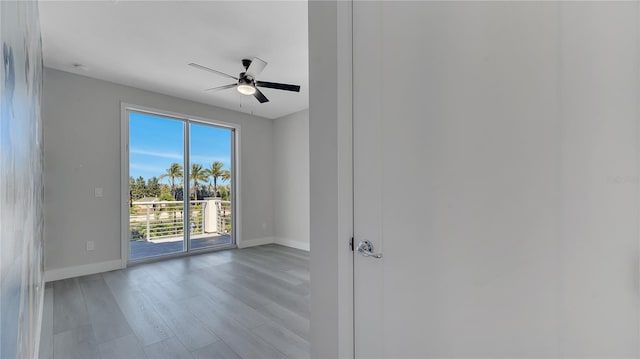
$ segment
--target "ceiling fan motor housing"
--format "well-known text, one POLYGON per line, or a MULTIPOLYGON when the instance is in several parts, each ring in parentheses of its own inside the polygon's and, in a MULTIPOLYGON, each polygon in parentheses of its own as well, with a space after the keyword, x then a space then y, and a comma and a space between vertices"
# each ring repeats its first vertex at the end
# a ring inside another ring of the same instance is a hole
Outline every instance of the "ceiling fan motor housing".
POLYGON ((246 76, 245 72, 241 72, 239 76, 238 85, 244 85, 255 86, 255 82, 250 76, 246 76))

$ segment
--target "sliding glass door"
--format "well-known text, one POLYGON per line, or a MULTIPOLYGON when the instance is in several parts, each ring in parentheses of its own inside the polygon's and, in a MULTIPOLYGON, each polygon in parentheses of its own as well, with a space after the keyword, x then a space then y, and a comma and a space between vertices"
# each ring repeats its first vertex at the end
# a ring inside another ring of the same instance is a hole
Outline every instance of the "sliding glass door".
POLYGON ((234 161, 235 130, 231 128, 139 111, 127 110, 129 141, 128 161, 129 183, 129 260, 133 261, 233 245, 234 161))
POLYGON ((138 260, 144 258, 179 253, 186 250, 186 238, 184 230, 184 216, 183 185, 185 146, 185 121, 138 112, 129 112, 129 204, 130 260, 138 260))
POLYGON ((189 161, 191 189, 190 194, 192 206, 190 213, 190 249, 197 249, 231 244, 232 212, 232 166, 233 130, 200 123, 189 123, 190 142, 189 161))

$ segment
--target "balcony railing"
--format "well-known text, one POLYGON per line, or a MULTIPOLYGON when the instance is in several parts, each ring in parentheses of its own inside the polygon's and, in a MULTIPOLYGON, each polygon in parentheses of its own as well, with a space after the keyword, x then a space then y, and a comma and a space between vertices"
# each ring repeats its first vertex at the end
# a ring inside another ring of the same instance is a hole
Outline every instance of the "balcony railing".
MULTIPOLYGON (((152 241, 184 236, 184 201, 154 201, 152 202, 134 202, 130 208, 130 239, 152 241)), ((229 234, 231 230, 231 202, 217 199, 207 199, 203 200, 194 200, 190 201, 189 227, 191 236, 211 234, 229 234)))

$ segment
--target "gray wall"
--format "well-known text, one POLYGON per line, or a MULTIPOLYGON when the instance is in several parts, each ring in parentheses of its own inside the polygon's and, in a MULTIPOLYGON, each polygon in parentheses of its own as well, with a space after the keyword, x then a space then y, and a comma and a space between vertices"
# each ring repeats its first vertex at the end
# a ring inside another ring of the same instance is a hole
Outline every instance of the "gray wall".
POLYGON ((309 213, 309 110, 304 110, 299 112, 274 120, 273 142, 274 150, 274 241, 277 243, 309 251, 310 222, 309 213))
POLYGON ((0 358, 26 358, 37 357, 38 335, 40 326, 42 298, 42 233, 43 227, 42 204, 43 200, 42 123, 40 114, 42 81, 42 50, 37 2, 9 2, 1 1, 0 6, 0 35, 3 64, 0 74, 1 113, 0 122, 0 317, 0 358))
POLYGON ((273 240, 272 190, 273 186, 273 121, 151 92, 47 68, 45 72, 43 106, 45 142, 45 266, 47 270, 89 265, 119 260, 121 256, 120 221, 120 107, 122 102, 237 124, 241 126, 242 225, 241 233, 244 245, 273 240), (94 198, 94 187, 103 187, 104 198, 94 198), (86 251, 86 240, 95 240, 95 251, 86 251))
POLYGON ((313 358, 348 358, 353 356, 352 300, 353 296, 352 275, 353 256, 347 244, 353 233, 351 137, 351 22, 351 2, 342 1, 311 0, 309 4, 310 112, 309 116, 310 160, 311 304, 311 353, 313 358))

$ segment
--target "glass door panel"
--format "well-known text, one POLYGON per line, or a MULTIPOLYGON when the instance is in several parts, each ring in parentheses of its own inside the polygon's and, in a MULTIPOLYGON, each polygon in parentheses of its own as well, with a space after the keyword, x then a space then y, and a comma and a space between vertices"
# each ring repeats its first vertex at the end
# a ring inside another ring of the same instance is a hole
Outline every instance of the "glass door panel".
POLYGON ((233 161, 233 129, 192 122, 189 126, 189 192, 191 209, 189 222, 190 234, 190 249, 194 250, 219 246, 229 245, 233 243, 232 207, 233 161))
POLYGON ((179 253, 186 250, 184 224, 185 220, 183 186, 185 139, 185 121, 139 112, 129 111, 129 206, 130 260, 138 260, 150 257, 179 253))

